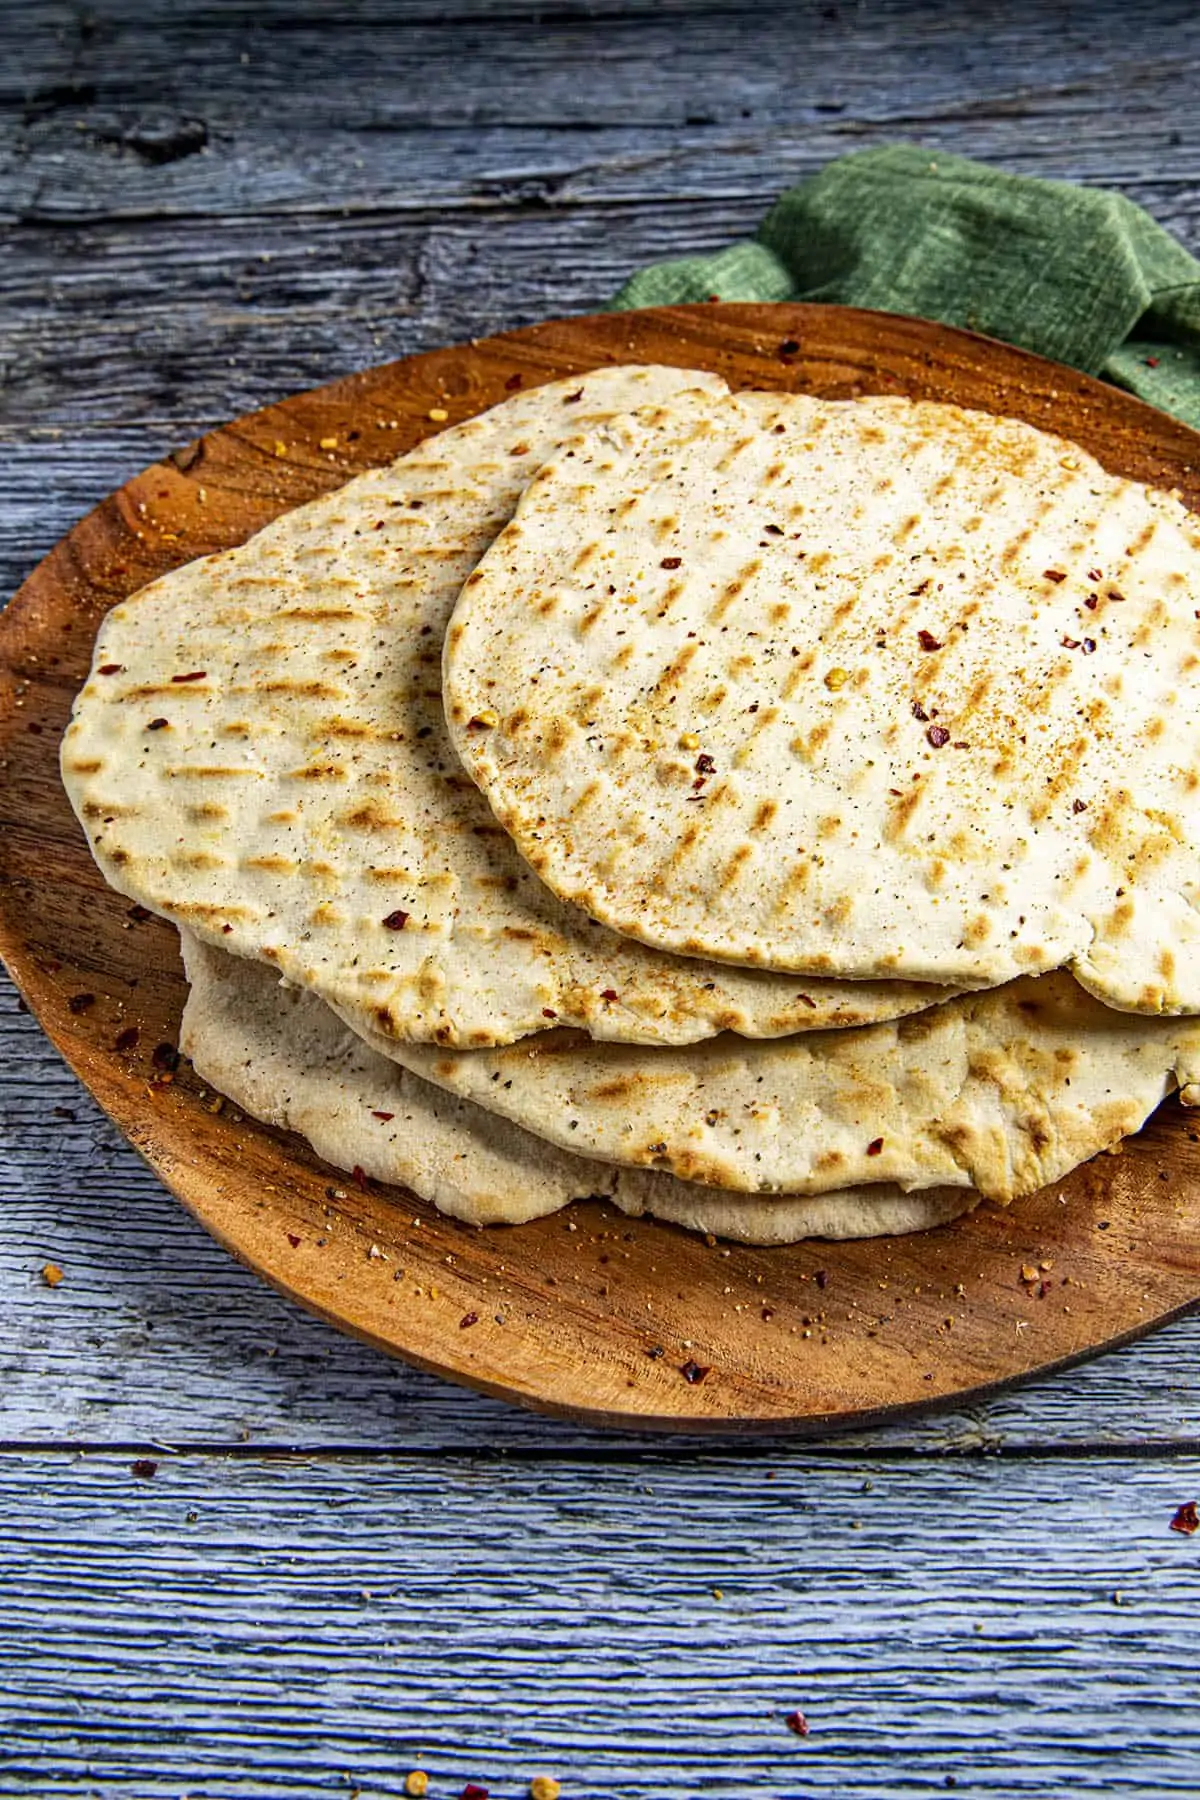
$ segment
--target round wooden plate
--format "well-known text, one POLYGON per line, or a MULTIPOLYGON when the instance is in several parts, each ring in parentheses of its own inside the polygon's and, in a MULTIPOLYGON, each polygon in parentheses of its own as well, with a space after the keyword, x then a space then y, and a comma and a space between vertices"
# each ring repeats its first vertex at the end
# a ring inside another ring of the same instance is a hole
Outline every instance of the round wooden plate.
POLYGON ((401 1190, 357 1183, 319 1162, 300 1141, 241 1118, 171 1056, 185 991, 174 930, 109 891, 95 868, 58 780, 57 747, 103 611, 174 565, 241 541, 276 515, 526 386, 611 362, 658 362, 714 369, 736 386, 803 390, 833 397, 884 392, 942 399, 1016 416, 1076 438, 1113 470, 1173 489, 1200 510, 1200 436, 1119 391, 1006 346, 925 322, 834 307, 714 305, 560 321, 367 371, 227 425, 139 474, 77 525, 24 584, 0 625, 0 953, 52 1040, 139 1151, 212 1234, 287 1295, 369 1342, 479 1389, 592 1423, 698 1430, 812 1429, 976 1394, 1130 1338, 1200 1300, 1200 1135, 1172 1102, 1117 1156, 1105 1156, 1007 1212, 987 1206, 948 1227, 912 1237, 762 1250, 718 1244, 587 1201, 539 1223, 477 1232, 443 1218, 401 1190))

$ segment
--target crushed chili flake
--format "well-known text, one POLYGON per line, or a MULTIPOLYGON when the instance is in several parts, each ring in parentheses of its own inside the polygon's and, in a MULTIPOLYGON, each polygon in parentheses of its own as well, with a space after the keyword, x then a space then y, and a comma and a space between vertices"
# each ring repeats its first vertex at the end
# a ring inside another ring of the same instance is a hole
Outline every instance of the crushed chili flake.
POLYGON ((1085 599, 1084 603, 1085 607, 1089 610, 1095 611, 1098 606, 1098 596, 1094 594, 1089 594, 1085 599))
POLYGON ((581 401, 584 395, 584 390, 582 386, 570 394, 564 397, 564 404, 573 404, 581 401))
POLYGON ((47 1262, 41 1269, 42 1280, 46 1286, 52 1289, 60 1285, 64 1278, 64 1272, 60 1265, 53 1262, 47 1262))
POLYGON ((132 920, 139 923, 149 920, 152 916, 149 910, 139 904, 134 904, 127 909, 127 916, 132 920))
POLYGON ((917 634, 922 651, 931 652, 939 650, 943 647, 943 643, 935 638, 933 634, 923 627, 917 634))
POLYGON ((711 1370, 711 1365, 706 1366, 697 1364, 694 1360, 690 1359, 681 1367, 680 1371, 686 1381, 691 1385, 702 1384, 711 1370))
POLYGON ((870 1142, 867 1147, 866 1154, 871 1157, 878 1156, 882 1151, 884 1141, 882 1137, 878 1137, 870 1142))
POLYGON ((919 722, 928 722, 929 716, 919 701, 912 702, 912 714, 919 722))
POLYGON ((384 917, 381 923, 387 930, 398 931, 403 930, 410 916, 408 912, 401 909, 397 909, 384 917))
POLYGON ((1107 598, 1111 601, 1117 603, 1124 603, 1125 597, 1119 590, 1110 587, 1107 591, 1107 598))
POLYGON ((368 1179, 364 1171, 361 1166, 356 1164, 353 1168, 351 1173, 354 1180, 364 1191, 368 1191, 368 1179))
POLYGON ((1061 646, 1069 650, 1073 650, 1080 647, 1080 641, 1072 638, 1064 634, 1060 639, 1061 646))
POLYGON ((506 391, 514 391, 520 388, 523 383, 523 376, 519 371, 510 376, 504 384, 506 391))
POLYGON ((701 753, 698 757, 694 766, 697 773, 703 775, 710 774, 715 771, 715 761, 709 753, 701 753))
POLYGON ((173 683, 178 684, 190 683, 206 678, 206 671, 201 670, 182 674, 173 675, 171 679, 173 683))
POLYGON ((1048 569, 1043 572, 1043 578, 1054 583, 1060 583, 1066 580, 1066 574, 1065 572, 1052 569, 1048 569))
POLYGON ((932 748, 939 749, 945 746, 950 740, 950 733, 948 729, 939 725, 931 725, 926 734, 927 740, 932 748))
POLYGON ((1088 571, 1088 579, 1095 582, 1100 582, 1103 578, 1103 572, 1098 569, 1092 569, 1088 571))
POLYGON ((613 1002, 617 1001, 618 997, 617 991, 611 988, 607 988, 601 991, 601 998, 607 1002, 613 1002))
POLYGON ((814 1279, 819 1289, 823 1291, 827 1288, 829 1278, 826 1270, 822 1269, 815 1272, 814 1279))
POLYGON ((672 570, 677 569, 681 566, 682 558, 678 556, 672 556, 661 559, 660 565, 663 569, 672 570))
POLYGON ((797 1709, 787 1714, 784 1721, 789 1730, 799 1737, 808 1737, 810 1728, 803 1713, 797 1709))
POLYGON ((1187 1535, 1193 1535, 1200 1527, 1200 1514, 1195 1501, 1190 1501, 1183 1504, 1177 1509, 1170 1522, 1170 1528, 1174 1531, 1187 1535))
POLYGON ((162 1042, 156 1046, 151 1055, 151 1061, 154 1068, 160 1071, 173 1074, 178 1068, 180 1060, 180 1052, 174 1045, 168 1042, 162 1042))
POLYGON ((68 1001, 68 1010, 76 1016, 89 1010, 95 1003, 96 997, 94 993, 82 992, 71 996, 68 1001))
POLYGON ((377 1119, 383 1122, 389 1122, 395 1118, 394 1112, 377 1110, 373 1109, 373 1116, 377 1119))
POLYGON ((910 597, 919 597, 924 595, 928 590, 931 584, 931 577, 926 577, 913 589, 909 591, 910 597))
POLYGON ((460 1794, 459 1800, 488 1800, 489 1790, 479 1784, 469 1781, 465 1785, 460 1794))
POLYGON ((138 1458, 131 1463, 130 1468, 131 1473, 139 1478, 146 1479, 152 1478, 158 1471, 158 1461, 148 1458, 138 1458))
POLYGON ((1087 810, 1087 802, 1077 797, 1073 802, 1072 807, 1073 813, 1079 814, 1087 810))
POLYGON ((168 727, 168 720, 162 717, 158 717, 148 722, 145 728, 148 731, 157 731, 168 727))
POLYGON ((288 1242, 294 1248, 298 1248, 302 1241, 300 1236, 289 1232, 286 1234, 288 1242))
POLYGON ((478 1322, 479 1314, 474 1311, 469 1311, 459 1320, 459 1329, 469 1328, 478 1322))
POLYGON ((1095 640, 1089 637, 1085 637, 1082 641, 1081 647, 1084 654, 1089 655, 1094 653, 1097 647, 1095 640))
POLYGON ((1154 355, 1143 359, 1144 365, 1150 368, 1155 368, 1159 366, 1160 359, 1154 355))
POLYGON ((104 676, 111 676, 124 671, 124 666, 117 663, 108 663, 99 667, 97 673, 104 676))
POLYGON ((140 1036, 139 1026, 133 1025, 125 1028, 115 1037, 113 1048, 119 1052, 129 1051, 136 1047, 140 1036))
POLYGON ((557 1018, 558 1016, 557 1012, 553 1009, 547 1008, 542 1008, 542 1016, 552 1020, 557 1018))

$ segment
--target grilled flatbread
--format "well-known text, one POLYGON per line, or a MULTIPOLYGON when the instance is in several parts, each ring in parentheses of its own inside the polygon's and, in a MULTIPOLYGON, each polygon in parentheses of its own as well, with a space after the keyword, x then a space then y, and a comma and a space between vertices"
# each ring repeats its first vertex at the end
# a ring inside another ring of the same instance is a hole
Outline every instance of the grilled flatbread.
POLYGON ((937 990, 894 982, 850 985, 696 964, 630 944, 555 899, 524 865, 455 758, 447 739, 439 686, 443 629, 464 577, 507 518, 537 465, 579 427, 693 387, 722 392, 716 377, 672 368, 612 368, 515 396, 481 417, 431 439, 393 464, 281 518, 240 548, 181 567, 113 610, 105 620, 62 752, 63 778, 102 872, 117 889, 217 946, 268 960, 289 979, 337 1003, 356 1024, 394 1037, 462 1045, 494 1045, 565 1022, 618 1041, 686 1042, 728 1028, 758 1036, 892 1016, 940 997, 937 990))
POLYGON ((1107 473, 1084 450, 1014 420, 895 398, 826 402, 803 396, 685 394, 636 419, 609 423, 549 462, 464 588, 447 637, 445 692, 454 746, 529 863, 555 892, 613 929, 668 952, 851 979, 890 977, 982 986, 1064 966, 1109 1006, 1145 1013, 1200 1013, 1200 523, 1173 499, 1107 473))
POLYGON ((250 1115, 302 1135, 326 1162, 408 1188, 447 1214, 475 1225, 523 1222, 557 1210, 576 1198, 603 1197, 633 1216, 647 1212, 691 1228, 751 1243, 782 1244, 808 1237, 857 1237, 924 1229, 969 1210, 977 1196, 957 1190, 906 1195, 888 1184, 810 1199, 775 1199, 723 1194, 647 1170, 607 1169, 548 1144, 465 1099, 447 1095, 368 1047, 312 993, 284 986, 268 966, 208 947, 185 931, 181 935, 190 988, 180 1043, 200 1075, 250 1115))

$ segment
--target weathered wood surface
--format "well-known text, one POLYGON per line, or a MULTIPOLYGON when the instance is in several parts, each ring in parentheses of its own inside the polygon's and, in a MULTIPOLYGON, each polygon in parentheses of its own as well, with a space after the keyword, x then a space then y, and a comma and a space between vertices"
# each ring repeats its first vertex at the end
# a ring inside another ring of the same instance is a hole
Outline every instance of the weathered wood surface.
POLYGON ((1193 1655, 1200 1544, 1169 1529, 1174 1510, 1200 1485, 1200 1462, 849 1462, 832 1466, 787 1453, 677 1460, 510 1463, 421 1459, 160 1459, 154 1476, 138 1477, 125 1457, 8 1459, 0 1469, 0 1657, 0 1792, 241 1800, 334 1793, 398 1797, 408 1768, 428 1769, 435 1800, 458 1794, 469 1779, 513 1800, 536 1771, 559 1776, 567 1800, 692 1800, 696 1794, 842 1800, 958 1793, 1033 1797, 1194 1795, 1200 1746, 1200 1684, 1193 1655), (802 1739, 784 1721, 796 1708, 810 1725, 802 1739))
MULTIPOLYGON (((746 1453, 658 1461, 411 1374, 303 1317, 228 1262, 128 1152, 6 993, 0 1042, 0 1203, 4 1208, 0 1397, 4 1441, 236 1444, 247 1461, 164 1460, 153 1482, 137 1482, 121 1460, 8 1457, 0 1615, 12 1628, 5 1680, 39 1647, 0 1743, 0 1792, 238 1797, 398 1793, 409 1749, 425 1744, 446 1795, 470 1775, 512 1795, 535 1766, 561 1775, 569 1795, 933 1793, 955 1772, 963 1792, 1158 1795, 1200 1787, 1192 1676, 1196 1544, 1164 1528, 1200 1477, 1178 1452, 1200 1438, 1200 1320, 979 1409, 882 1434, 878 1445, 771 1454, 792 1475, 786 1519, 762 1528, 765 1469, 746 1453), (705 1564, 720 1541, 748 1581, 749 1605, 709 1613, 705 1564), (564 1526, 616 1482, 619 1499, 572 1557, 564 1526), (349 1446, 368 1458, 264 1461, 257 1445, 349 1446), (386 1612, 357 1601, 372 1562, 395 1574, 386 1612), (804 1743, 781 1734, 777 1711, 799 1703, 815 1720, 804 1743), (894 1475, 904 1479, 873 1516, 855 1489, 894 1475), (943 1448, 1007 1452, 992 1460, 909 1461, 943 1448), (455 1452, 470 1453, 456 1505, 443 1489, 455 1452), (830 1706, 791 1684, 818 1662, 830 1706), (493 1510, 499 1481, 516 1478, 521 1508, 493 1510), (492 1447, 529 1461, 514 1471, 473 1460, 492 1447), (986 1608, 994 1631, 982 1662, 972 1607, 986 1608), (54 1294, 37 1275, 48 1255, 68 1269, 54 1294), (185 1535, 190 1504, 207 1526, 202 1551, 185 1535), (821 1607, 804 1609, 802 1581, 820 1583, 821 1607)), ((8 593, 84 509, 159 454, 234 413, 370 362, 547 315, 593 308, 644 257, 713 247, 754 225, 777 188, 846 148, 904 137, 1041 173, 1118 185, 1200 248, 1199 24, 1193 6, 1144 0, 1069 8, 1036 0, 963 8, 928 0, 750 7, 735 0, 503 0, 361 0, 322 33, 320 1, 28 3, 0 8, 0 220, 10 221, 0 267, 0 570, 8 593)))

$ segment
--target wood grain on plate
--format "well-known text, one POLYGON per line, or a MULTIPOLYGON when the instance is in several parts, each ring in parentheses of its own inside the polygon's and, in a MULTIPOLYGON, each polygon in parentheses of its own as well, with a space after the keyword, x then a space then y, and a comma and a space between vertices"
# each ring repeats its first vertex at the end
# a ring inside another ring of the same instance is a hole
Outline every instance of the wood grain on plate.
POLYGON ((136 913, 99 878, 57 780, 57 746, 103 610, 175 564, 240 541, 279 512, 395 455, 435 429, 433 409, 455 422, 504 397, 516 375, 528 385, 606 362, 655 360, 714 369, 735 384, 845 394, 903 392, 1011 413, 1076 438, 1113 470, 1172 488, 1200 507, 1200 437, 1100 383, 1003 346, 923 322, 829 307, 708 306, 556 322, 371 370, 222 427, 137 476, 73 529, 26 583, 0 625, 0 950, 49 1035, 155 1169, 216 1236, 286 1293, 369 1341, 484 1390, 595 1422, 698 1429, 829 1425, 977 1392, 1127 1338, 1200 1299, 1200 1247, 1194 1231, 1200 1162, 1193 1130, 1173 1103, 1118 1157, 1103 1157, 1007 1213, 990 1208, 921 1237, 765 1251, 714 1245, 649 1221, 633 1224, 594 1202, 529 1226, 479 1233, 456 1225, 398 1191, 360 1185, 320 1164, 297 1141, 237 1118, 182 1067, 168 1080, 153 1053, 175 1039, 184 988, 172 930, 136 913))

